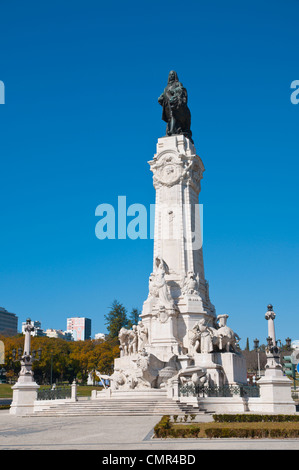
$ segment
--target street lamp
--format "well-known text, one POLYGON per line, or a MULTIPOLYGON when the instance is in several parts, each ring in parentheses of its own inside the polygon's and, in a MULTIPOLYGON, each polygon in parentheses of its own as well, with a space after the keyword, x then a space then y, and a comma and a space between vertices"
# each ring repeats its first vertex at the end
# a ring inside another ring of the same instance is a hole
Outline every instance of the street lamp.
POLYGON ((31 332, 34 331, 34 327, 32 326, 31 319, 27 318, 24 330, 25 334, 24 346, 24 350, 20 347, 17 352, 14 348, 12 351, 12 358, 13 362, 21 362, 21 370, 19 376, 23 376, 29 378, 27 377, 33 376, 32 366, 34 361, 39 361, 41 358, 42 349, 40 347, 37 351, 35 350, 31 350, 31 332))
MULTIPOLYGON (((24 330, 25 337, 24 342, 24 348, 23 353, 16 355, 16 351, 13 352, 13 356, 15 360, 20 360, 21 368, 19 374, 17 383, 12 387, 13 391, 13 398, 10 409, 10 414, 14 414, 23 415, 33 411, 33 404, 37 397, 37 391, 39 387, 34 380, 34 375, 32 366, 33 364, 33 360, 31 348, 31 332, 35 330, 30 319, 28 317, 24 330)), ((35 351, 34 355, 34 359, 37 360, 35 351)))
POLYGON ((267 343, 267 346, 268 350, 272 350, 271 349, 273 345, 273 340, 271 336, 268 336, 266 339, 267 343))
POLYGON ((53 374, 53 351, 51 351, 50 362, 50 384, 52 390, 53 374))
POLYGON ((1 368, 0 371, 0 383, 6 383, 6 370, 3 368, 1 368))
POLYGON ((33 350, 31 356, 32 354, 32 361, 39 361, 41 358, 42 349, 40 348, 36 351, 37 350, 33 350), (36 358, 36 354, 37 352, 37 356, 36 358))
POLYGON ((258 377, 260 377, 261 376, 260 371, 260 358, 259 354, 260 350, 259 347, 259 341, 260 340, 256 339, 254 341, 254 349, 256 350, 258 359, 258 377))

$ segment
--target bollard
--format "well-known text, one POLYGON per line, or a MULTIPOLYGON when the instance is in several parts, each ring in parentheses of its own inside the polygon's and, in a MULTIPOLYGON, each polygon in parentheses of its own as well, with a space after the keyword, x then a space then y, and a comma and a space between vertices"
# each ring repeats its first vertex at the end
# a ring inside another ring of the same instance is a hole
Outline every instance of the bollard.
POLYGON ((71 386, 71 399, 72 401, 76 401, 78 400, 77 395, 77 383, 75 378, 71 386))

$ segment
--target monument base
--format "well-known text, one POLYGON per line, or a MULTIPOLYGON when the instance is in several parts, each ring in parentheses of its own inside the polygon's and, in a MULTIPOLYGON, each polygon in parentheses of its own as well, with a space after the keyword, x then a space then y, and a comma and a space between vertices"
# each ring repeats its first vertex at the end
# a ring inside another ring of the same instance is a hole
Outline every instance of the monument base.
POLYGON ((34 402, 37 397, 37 392, 40 386, 36 382, 32 381, 25 382, 27 381, 21 382, 19 381, 12 387, 13 391, 13 400, 10 407, 10 414, 15 415, 22 416, 33 413, 34 406, 34 402))
POLYGON ((149 351, 144 351, 115 359, 114 366, 114 372, 111 378, 112 384, 111 383, 112 390, 132 390, 153 389, 166 388, 168 380, 177 374, 178 368, 177 356, 172 354, 172 356, 165 361, 162 361, 149 351))
POLYGON ((260 389, 260 400, 262 403, 262 411, 280 414, 291 414, 295 413, 296 409, 295 403, 291 395, 291 383, 289 379, 285 377, 263 376, 258 382, 260 389))

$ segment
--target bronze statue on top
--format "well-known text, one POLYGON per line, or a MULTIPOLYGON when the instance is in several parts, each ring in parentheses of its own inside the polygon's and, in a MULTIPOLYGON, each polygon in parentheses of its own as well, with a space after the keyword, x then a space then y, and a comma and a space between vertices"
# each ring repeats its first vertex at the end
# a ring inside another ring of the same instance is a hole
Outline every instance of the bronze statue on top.
POLYGON ((167 136, 183 134, 193 142, 192 137, 192 133, 190 129, 191 123, 191 114, 187 104, 188 97, 187 95, 187 91, 179 81, 176 71, 170 71, 168 78, 168 83, 164 91, 158 99, 159 104, 163 107, 162 119, 167 123, 166 134, 167 136))

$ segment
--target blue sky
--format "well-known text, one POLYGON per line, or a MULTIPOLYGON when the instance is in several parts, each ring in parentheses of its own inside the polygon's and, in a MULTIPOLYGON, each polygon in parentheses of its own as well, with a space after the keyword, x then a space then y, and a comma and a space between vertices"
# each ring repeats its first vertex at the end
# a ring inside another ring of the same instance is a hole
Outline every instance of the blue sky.
POLYGON ((148 163, 155 153, 156 139, 166 133, 157 99, 166 84, 169 70, 175 69, 188 92, 195 146, 206 167, 199 201, 204 207, 204 254, 206 277, 210 284, 210 295, 218 314, 228 313, 230 326, 241 336, 243 346, 247 337, 265 342, 267 326, 264 316, 269 301, 275 306, 277 338, 298 339, 298 206, 299 106, 291 103, 291 81, 299 79, 298 54, 298 1, 246 2, 232 1, 114 1, 12 1, 4 0, 0 6, 0 79, 5 83, 5 105, 0 106, 0 157, 1 173, 0 196, 0 305, 19 316, 19 326, 28 316, 43 323, 41 327, 66 329, 66 317, 79 315, 92 318, 92 334, 105 331, 104 316, 115 298, 130 310, 134 307, 141 309, 148 292, 148 277, 152 269, 153 240, 98 240, 95 235, 95 208, 102 203, 116 205, 118 196, 125 195, 128 203, 153 204, 155 195, 148 163))

